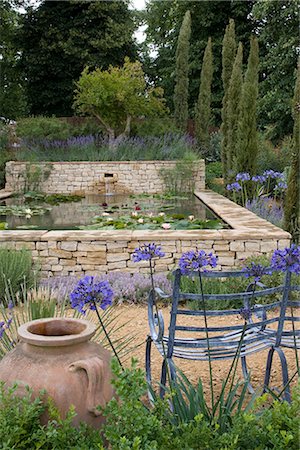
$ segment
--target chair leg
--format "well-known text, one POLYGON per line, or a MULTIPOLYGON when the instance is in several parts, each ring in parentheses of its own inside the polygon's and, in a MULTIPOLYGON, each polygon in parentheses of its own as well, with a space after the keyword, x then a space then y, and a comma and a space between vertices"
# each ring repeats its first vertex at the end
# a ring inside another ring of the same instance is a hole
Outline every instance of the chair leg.
POLYGON ((281 365, 282 377, 282 381, 284 390, 284 394, 283 396, 286 401, 290 403, 291 401, 291 397, 289 383, 288 368, 286 359, 285 355, 283 351, 280 347, 271 347, 268 354, 264 384, 264 393, 269 386, 272 366, 274 353, 276 351, 279 356, 281 365))
POLYGON ((241 356, 241 361, 242 371, 245 381, 249 382, 248 383, 247 388, 248 386, 248 390, 252 395, 255 392, 253 387, 251 383, 250 382, 250 377, 247 365, 246 357, 244 355, 242 358, 241 356))

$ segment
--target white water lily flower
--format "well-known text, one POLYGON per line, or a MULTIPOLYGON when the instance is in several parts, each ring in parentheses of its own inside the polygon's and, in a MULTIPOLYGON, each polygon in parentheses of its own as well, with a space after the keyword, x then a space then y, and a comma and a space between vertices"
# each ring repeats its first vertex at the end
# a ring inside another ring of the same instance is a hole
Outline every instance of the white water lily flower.
POLYGON ((164 212, 160 212, 158 215, 158 216, 162 216, 160 217, 165 216, 165 213, 164 212))
POLYGON ((33 216, 30 214, 26 214, 25 217, 27 219, 29 219, 33 216))
POLYGON ((33 213, 31 209, 29 208, 27 209, 25 209, 25 214, 28 215, 32 215, 33 213))
POLYGON ((134 212, 131 213, 132 218, 133 217, 137 217, 138 215, 138 213, 134 211, 134 212))
POLYGON ((170 223, 163 223, 161 226, 162 228, 166 230, 171 228, 171 227, 170 223))
POLYGON ((142 223, 140 224, 144 223, 144 219, 143 218, 139 218, 138 221, 138 223, 142 223))
POLYGON ((190 221, 194 220, 195 216, 194 218, 194 215, 189 215, 188 218, 190 221))
POLYGON ((102 216, 109 216, 109 213, 105 212, 104 213, 103 211, 102 216))

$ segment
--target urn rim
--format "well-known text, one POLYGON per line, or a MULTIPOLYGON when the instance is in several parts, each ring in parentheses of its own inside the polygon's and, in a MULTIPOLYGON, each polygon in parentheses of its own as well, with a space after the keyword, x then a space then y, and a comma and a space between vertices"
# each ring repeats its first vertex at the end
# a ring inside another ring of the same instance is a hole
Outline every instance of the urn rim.
POLYGON ((89 321, 83 319, 63 318, 47 318, 43 319, 38 319, 25 323, 18 328, 18 335, 22 342, 36 346, 51 347, 73 345, 78 344, 90 340, 96 331, 96 326, 89 321))

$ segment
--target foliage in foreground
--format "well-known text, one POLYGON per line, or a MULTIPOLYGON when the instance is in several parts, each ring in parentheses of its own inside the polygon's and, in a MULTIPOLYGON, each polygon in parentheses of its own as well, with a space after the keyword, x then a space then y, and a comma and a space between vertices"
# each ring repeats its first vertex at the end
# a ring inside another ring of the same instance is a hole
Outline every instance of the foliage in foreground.
MULTIPOLYGON (((146 384, 143 371, 134 364, 132 368, 122 371, 115 361, 113 367, 116 376, 113 382, 120 402, 113 398, 103 411, 107 421, 102 431, 108 443, 108 448, 115 450, 176 450, 229 449, 234 450, 285 449, 298 450, 298 413, 300 404, 299 388, 294 389, 293 403, 274 401, 271 405, 265 395, 257 400, 254 408, 246 412, 233 413, 228 422, 226 432, 216 423, 210 423, 200 411, 193 417, 180 420, 168 410, 168 402, 159 402, 154 409, 149 409, 140 401, 146 390, 146 384)), ((76 430, 71 424, 74 413, 71 409, 66 419, 62 420, 51 402, 47 404, 50 415, 50 422, 45 427, 39 424, 38 418, 45 408, 40 397, 33 400, 28 389, 23 398, 15 397, 15 387, 7 391, 1 385, 0 392, 0 440, 2 449, 21 449, 25 448, 38 449, 104 449, 100 432, 93 430, 86 425, 82 425, 76 430)))
POLYGON ((32 269, 32 261, 31 252, 26 249, 17 250, 6 248, 0 248, 0 301, 5 301, 8 289, 11 294, 14 295, 18 292, 24 283, 29 287, 33 285, 35 277, 35 273, 32 269))

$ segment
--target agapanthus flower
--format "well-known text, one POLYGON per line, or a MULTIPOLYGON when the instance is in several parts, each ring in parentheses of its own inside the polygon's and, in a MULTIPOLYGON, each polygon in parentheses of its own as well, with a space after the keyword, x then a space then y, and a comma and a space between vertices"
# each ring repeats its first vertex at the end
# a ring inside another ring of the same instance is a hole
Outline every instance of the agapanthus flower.
POLYGON ((252 181, 256 182, 260 184, 262 184, 266 181, 266 177, 263 175, 254 175, 256 176, 252 176, 252 181))
POLYGON ((199 271, 204 268, 209 266, 212 268, 216 267, 217 263, 217 257, 211 253, 207 254, 204 250, 192 250, 187 252, 183 253, 179 261, 179 267, 182 274, 187 274, 193 271, 199 271))
POLYGON ((300 246, 297 246, 293 243, 290 248, 286 248, 282 250, 275 250, 272 256, 271 261, 271 268, 276 271, 289 272, 294 273, 298 275, 300 274, 300 246))
POLYGON ((242 270, 243 271, 246 278, 249 278, 254 277, 254 281, 257 282, 261 280, 262 276, 269 274, 271 274, 271 272, 270 268, 268 268, 260 264, 257 264, 253 262, 251 262, 249 266, 244 267, 242 270))
POLYGON ((95 310, 97 305, 104 310, 112 304, 113 295, 113 291, 108 281, 105 280, 97 282, 96 283, 93 276, 86 276, 79 281, 70 295, 71 305, 72 308, 76 309, 84 315, 88 309, 95 310))
POLYGON ((229 191, 241 191, 242 189, 241 185, 237 182, 233 182, 235 183, 229 184, 225 188, 229 191))
POLYGON ((147 261, 148 261, 156 257, 164 257, 165 253, 162 251, 161 246, 159 246, 154 243, 147 243, 149 244, 144 244, 139 247, 135 249, 132 255, 132 259, 134 262, 147 261))
POLYGON ((284 181, 279 181, 275 186, 275 188, 273 189, 278 190, 286 190, 288 186, 286 182, 284 181))
POLYGON ((244 307, 242 308, 241 308, 239 312, 242 318, 246 321, 248 321, 251 317, 251 309, 248 307, 244 307))
POLYGON ((276 179, 281 178, 281 180, 284 176, 284 174, 280 172, 277 172, 271 169, 264 171, 263 176, 265 176, 267 178, 272 178, 276 179))
POLYGON ((245 181, 249 181, 250 179, 251 178, 249 173, 238 173, 236 176, 236 181, 240 181, 244 182, 245 181))

